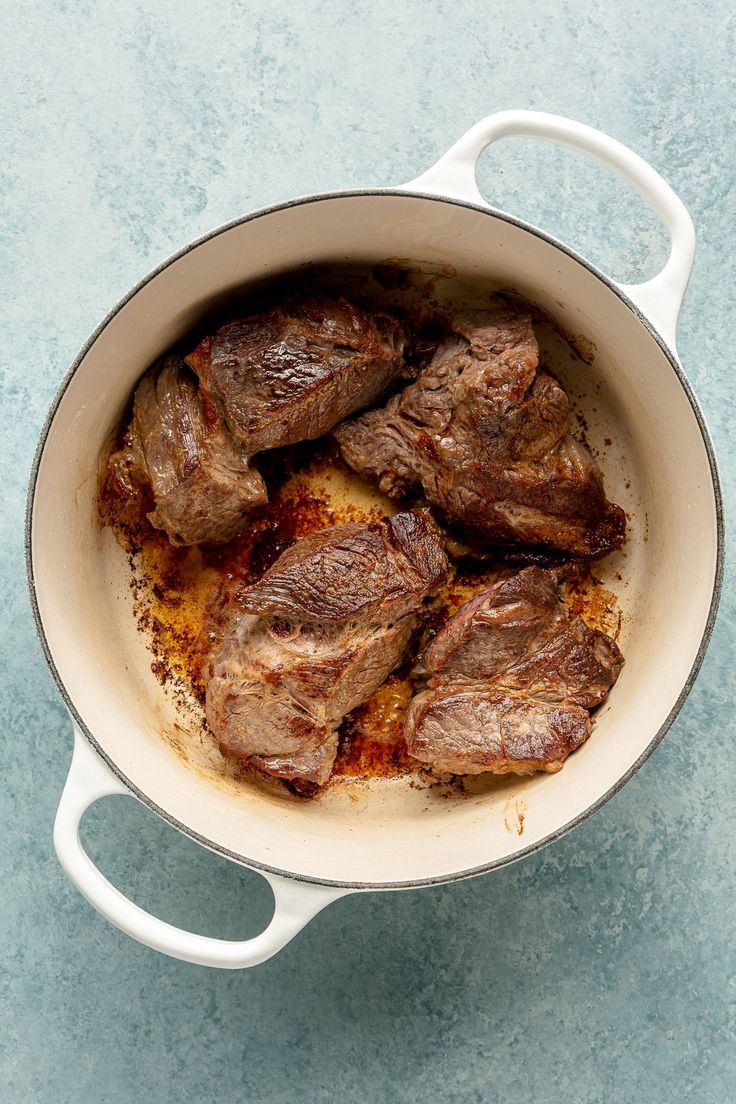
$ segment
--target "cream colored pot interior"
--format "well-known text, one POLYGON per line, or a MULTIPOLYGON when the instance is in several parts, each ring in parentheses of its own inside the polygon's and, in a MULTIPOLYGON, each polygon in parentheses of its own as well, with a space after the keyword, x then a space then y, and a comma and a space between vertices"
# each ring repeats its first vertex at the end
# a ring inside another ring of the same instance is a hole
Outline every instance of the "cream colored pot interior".
POLYGON ((586 266, 542 238, 492 213, 408 193, 332 196, 277 209, 229 228, 180 257, 138 290, 98 335, 68 384, 50 428, 39 471, 34 511, 32 559, 38 605, 51 657, 77 715, 109 761, 131 786, 183 829, 242 861, 329 882, 370 885, 443 879, 505 861, 562 830, 610 791, 646 751, 683 691, 699 649, 710 607, 717 556, 716 508, 706 449, 688 398, 665 353, 628 304, 586 266), (587 422, 590 441, 597 447, 610 495, 630 514, 629 544, 602 568, 603 580, 618 596, 623 616, 620 643, 627 660, 619 682, 598 714, 593 736, 556 775, 478 784, 469 796, 451 796, 407 781, 339 782, 313 802, 285 799, 223 777, 218 755, 191 716, 178 711, 151 673, 151 655, 133 620, 127 561, 110 532, 100 527, 96 506, 98 455, 143 370, 233 287, 315 262, 373 263, 391 258, 454 266, 461 281, 513 288, 544 309, 570 334, 584 339, 594 355, 589 365, 568 356, 563 346, 549 353, 587 422))

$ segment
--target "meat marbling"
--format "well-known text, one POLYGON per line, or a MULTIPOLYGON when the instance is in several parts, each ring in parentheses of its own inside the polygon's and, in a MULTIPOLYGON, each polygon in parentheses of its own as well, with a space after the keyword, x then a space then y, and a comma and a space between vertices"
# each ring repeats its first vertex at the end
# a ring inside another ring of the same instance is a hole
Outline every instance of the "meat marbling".
POLYGON ((572 414, 567 396, 557 381, 539 367, 539 351, 529 315, 502 303, 485 311, 459 316, 418 379, 384 406, 340 425, 335 434, 346 462, 363 476, 375 479, 384 493, 396 498, 421 489, 427 500, 458 533, 487 547, 535 546, 587 557, 598 557, 622 545, 626 522, 621 508, 607 501, 600 472, 587 447, 572 434, 572 414))
POLYGON ((590 735, 589 710, 602 702, 619 675, 624 660, 615 642, 605 634, 588 626, 567 608, 559 594, 559 572, 530 567, 497 583, 485 592, 464 604, 439 632, 425 654, 423 666, 430 685, 413 699, 406 719, 406 739, 410 754, 435 768, 456 773, 558 771, 567 756, 590 735))
POLYGON ((440 585, 448 571, 441 535, 426 511, 413 511, 376 523, 347 523, 305 537, 285 552, 264 577, 247 591, 242 605, 245 614, 217 657, 207 689, 207 721, 224 754, 243 759, 267 773, 301 784, 322 785, 329 777, 337 750, 338 728, 343 716, 371 695, 403 657, 424 599, 440 585))

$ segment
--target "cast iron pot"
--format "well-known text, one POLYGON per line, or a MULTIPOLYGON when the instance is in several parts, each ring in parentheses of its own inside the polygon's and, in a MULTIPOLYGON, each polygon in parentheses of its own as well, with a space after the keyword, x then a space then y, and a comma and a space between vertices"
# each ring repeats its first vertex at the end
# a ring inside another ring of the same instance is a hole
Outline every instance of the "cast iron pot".
POLYGON ((75 727, 75 752, 55 823, 55 847, 66 872, 89 902, 113 923, 148 946, 191 962, 232 968, 255 965, 276 953, 324 906, 347 893, 428 886, 488 872, 540 849, 598 809, 646 759, 678 713, 700 666, 715 617, 722 565, 721 505, 714 454, 702 416, 675 353, 675 325, 694 255, 694 230, 687 210, 663 179, 633 152, 596 130, 558 116, 509 110, 479 122, 428 172, 404 187, 312 195, 249 214, 193 242, 152 272, 115 307, 83 348, 62 385, 43 431, 31 479, 27 539, 31 596, 43 649, 75 727), (373 263, 399 257, 456 269, 460 279, 515 289, 551 315, 568 334, 582 335, 594 355, 585 371, 559 366, 587 419, 594 445, 608 435, 615 447, 600 451, 609 494, 631 514, 628 545, 606 568, 624 613, 620 641, 627 662, 617 685, 599 712, 592 737, 557 774, 517 778, 449 802, 401 778, 334 785, 316 802, 289 801, 223 778, 211 740, 191 729, 151 672, 151 655, 132 615, 128 564, 110 531, 100 527, 96 505, 98 457, 143 370, 233 288, 314 262, 373 263), (597 159, 621 174, 661 217, 671 237, 670 257, 656 278, 635 286, 620 286, 562 243, 485 203, 474 182, 476 160, 489 144, 511 134, 557 142, 597 159), (133 795, 175 827, 210 849, 263 874, 274 890, 275 914, 263 934, 247 941, 224 941, 179 930, 139 908, 110 884, 81 847, 78 823, 89 805, 106 794, 133 795), (166 734, 187 732, 184 756, 166 734))

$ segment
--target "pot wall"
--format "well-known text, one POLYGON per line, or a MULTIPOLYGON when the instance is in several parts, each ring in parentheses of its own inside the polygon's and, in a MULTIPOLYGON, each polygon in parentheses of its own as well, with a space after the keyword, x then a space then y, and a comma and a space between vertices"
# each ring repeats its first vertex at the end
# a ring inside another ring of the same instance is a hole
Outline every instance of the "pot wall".
POLYGON ((74 710, 103 753, 134 790, 190 834, 242 861, 316 880, 371 885, 441 880, 510 860, 564 829, 615 787, 651 745, 683 691, 698 653, 709 613, 717 555, 716 505, 706 447, 689 401, 666 353, 634 312, 601 278, 551 242, 493 213, 408 193, 330 196, 273 210, 231 226, 170 263, 140 288, 103 328, 80 362, 58 406, 41 459, 33 511, 33 575, 47 646, 74 710), (397 258, 453 265, 464 279, 513 288, 552 314, 568 333, 584 336, 596 350, 591 366, 554 363, 588 421, 593 445, 610 436, 615 446, 600 453, 609 494, 632 514, 627 549, 606 563, 604 579, 618 595, 624 616, 620 643, 627 660, 621 678, 598 715, 593 735, 558 774, 492 783, 463 799, 440 798, 435 789, 413 789, 404 781, 340 784, 312 803, 289 801, 222 779, 216 752, 166 696, 152 674, 144 639, 135 631, 125 556, 96 518, 97 457, 139 377, 152 360, 194 325, 231 288, 313 262, 374 262, 397 258), (526 803, 523 834, 517 834, 513 812, 526 803))

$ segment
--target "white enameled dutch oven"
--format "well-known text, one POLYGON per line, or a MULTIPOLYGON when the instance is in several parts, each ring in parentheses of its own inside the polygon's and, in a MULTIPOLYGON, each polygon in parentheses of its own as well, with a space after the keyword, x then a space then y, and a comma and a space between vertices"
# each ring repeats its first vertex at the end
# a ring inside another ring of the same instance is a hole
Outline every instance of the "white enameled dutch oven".
POLYGON ((716 612, 722 563, 721 505, 714 457, 704 421, 675 354, 676 321, 694 257, 694 228, 682 203, 660 176, 634 153, 600 132, 562 117, 510 110, 478 122, 430 171, 403 187, 310 196, 249 214, 187 246, 148 276, 113 310, 86 344, 64 381, 44 429, 31 479, 27 544, 31 595, 44 652, 74 722, 76 748, 55 824, 55 844, 62 866, 87 900, 113 923, 148 946, 191 962, 231 968, 251 966, 270 958, 328 903, 350 892, 428 886, 487 872, 541 848, 601 806, 647 758, 679 710, 700 666, 716 612), (614 441, 599 451, 609 493, 630 515, 628 545, 607 570, 623 613, 620 643, 627 660, 620 680, 599 713, 592 737, 557 774, 509 779, 450 801, 401 779, 340 782, 314 801, 289 800, 224 778, 209 739, 192 731, 151 672, 151 655, 132 615, 128 565, 112 534, 99 524, 96 503, 98 458, 141 373, 231 289, 314 262, 373 263, 396 257, 457 269, 458 278, 516 290, 550 314, 567 334, 582 336, 593 355, 566 380, 585 415, 593 445, 614 441), (560 242, 486 204, 474 184, 476 160, 490 143, 510 135, 541 138, 587 154, 620 173, 660 216, 671 236, 670 257, 657 277, 637 286, 619 286, 560 242), (104 878, 81 847, 78 823, 89 805, 106 794, 131 794, 194 840, 266 876, 276 897, 273 920, 259 937, 241 942, 222 941, 179 930, 137 907, 104 878), (178 751, 170 733, 190 732, 178 751))

